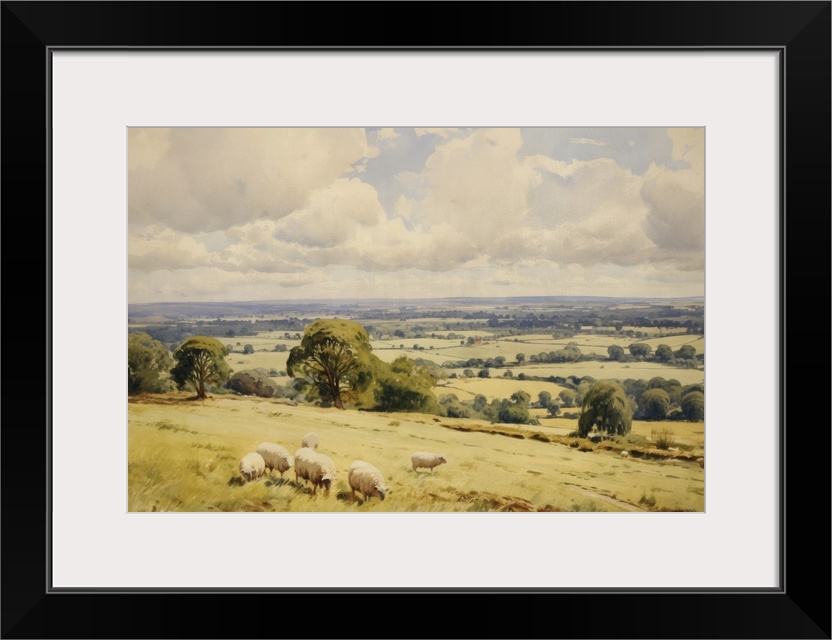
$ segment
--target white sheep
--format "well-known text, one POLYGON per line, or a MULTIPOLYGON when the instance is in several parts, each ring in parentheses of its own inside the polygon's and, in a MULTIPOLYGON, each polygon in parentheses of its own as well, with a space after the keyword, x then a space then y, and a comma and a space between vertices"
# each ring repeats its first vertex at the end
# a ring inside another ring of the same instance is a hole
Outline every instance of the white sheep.
POLYGON ((373 465, 364 461, 356 460, 351 465, 348 472, 348 480, 351 490, 354 499, 356 491, 361 492, 364 501, 371 497, 379 497, 383 502, 388 492, 382 473, 373 465))
POLYGON ((335 478, 336 471, 334 462, 328 457, 310 448, 305 447, 298 450, 294 457, 294 465, 296 481, 301 478, 312 483, 313 487, 313 493, 317 492, 318 487, 322 487, 328 493, 335 478))
POLYGON ((256 452, 252 452, 244 456, 240 463, 240 474, 249 482, 259 478, 264 475, 266 465, 263 456, 256 452))
POLYGON ((294 460, 287 449, 277 444, 267 442, 263 442, 257 447, 256 452, 262 456, 265 462, 266 468, 270 470, 277 470, 280 474, 282 478, 284 473, 294 465, 294 460))
POLYGON ((320 443, 319 437, 314 433, 310 432, 303 437, 301 447, 306 448, 317 449, 320 443))
POLYGON ((447 462, 446 458, 442 455, 425 452, 414 452, 411 457, 412 467, 415 472, 420 468, 429 468, 432 474, 433 468, 447 462))

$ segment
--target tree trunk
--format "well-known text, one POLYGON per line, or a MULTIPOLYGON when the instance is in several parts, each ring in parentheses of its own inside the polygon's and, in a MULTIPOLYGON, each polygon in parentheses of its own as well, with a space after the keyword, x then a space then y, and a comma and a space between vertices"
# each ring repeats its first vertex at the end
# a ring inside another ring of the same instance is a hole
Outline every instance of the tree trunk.
POLYGON ((340 396, 340 387, 339 380, 334 377, 330 371, 326 371, 327 381, 327 385, 332 396, 334 406, 339 409, 344 409, 340 396))
POLYGON ((344 409, 340 396, 339 384, 335 383, 332 391, 334 404, 335 407, 342 410, 344 409))

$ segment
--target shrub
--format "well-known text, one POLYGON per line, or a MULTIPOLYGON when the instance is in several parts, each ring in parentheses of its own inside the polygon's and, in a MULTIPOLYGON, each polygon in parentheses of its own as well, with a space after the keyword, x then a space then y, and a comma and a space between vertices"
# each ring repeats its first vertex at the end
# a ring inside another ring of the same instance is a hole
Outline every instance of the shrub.
POLYGON ((638 504, 642 504, 650 508, 655 507, 656 504, 656 500, 654 496, 647 497, 643 492, 638 504))
POLYGON ((654 429, 651 433, 651 436, 657 448, 663 450, 668 450, 675 442, 675 438, 672 432, 669 428, 665 428, 658 432, 654 429))
POLYGON ((502 408, 498 414, 500 422, 518 424, 526 423, 529 419, 529 414, 527 409, 524 405, 518 404, 513 404, 502 408))
POLYGON ((168 382, 160 376, 171 368, 173 360, 167 347, 144 332, 135 332, 128 335, 128 394, 148 393, 160 393, 166 391, 168 382))
POLYGON ((279 397, 280 392, 277 384, 261 371, 255 370, 247 370, 235 373, 227 383, 227 388, 243 395, 253 395, 259 397, 279 397))

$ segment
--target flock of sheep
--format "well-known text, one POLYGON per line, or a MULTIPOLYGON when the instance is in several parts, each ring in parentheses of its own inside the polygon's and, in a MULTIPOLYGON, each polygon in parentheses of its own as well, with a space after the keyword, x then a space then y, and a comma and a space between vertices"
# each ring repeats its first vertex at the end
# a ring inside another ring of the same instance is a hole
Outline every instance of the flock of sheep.
MULTIPOLYGON (((294 467, 296 483, 301 479, 312 484, 314 494, 320 488, 329 493, 336 474, 335 464, 329 457, 317 451, 320 441, 316 434, 308 433, 303 439, 299 450, 292 456, 285 447, 269 442, 260 443, 255 452, 246 454, 241 460, 239 470, 244 479, 248 482, 256 480, 265 474, 266 470, 279 472, 281 476, 290 469, 294 467)), ((389 491, 386 486, 381 471, 367 461, 355 460, 348 469, 348 481, 353 499, 358 491, 364 500, 374 497, 384 500, 389 491)), ((411 457, 411 464, 414 472, 421 468, 431 469, 447 462, 443 455, 426 452, 414 452, 411 457)))

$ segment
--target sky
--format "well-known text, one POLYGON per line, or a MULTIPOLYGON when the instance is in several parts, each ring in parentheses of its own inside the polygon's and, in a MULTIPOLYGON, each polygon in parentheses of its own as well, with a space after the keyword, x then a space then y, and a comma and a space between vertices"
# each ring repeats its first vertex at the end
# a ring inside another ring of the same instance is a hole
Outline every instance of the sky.
POLYGON ((365 298, 409 298, 543 296, 683 297, 704 295, 704 128, 575 128, 129 128, 128 133, 128 294, 130 303, 365 298))

